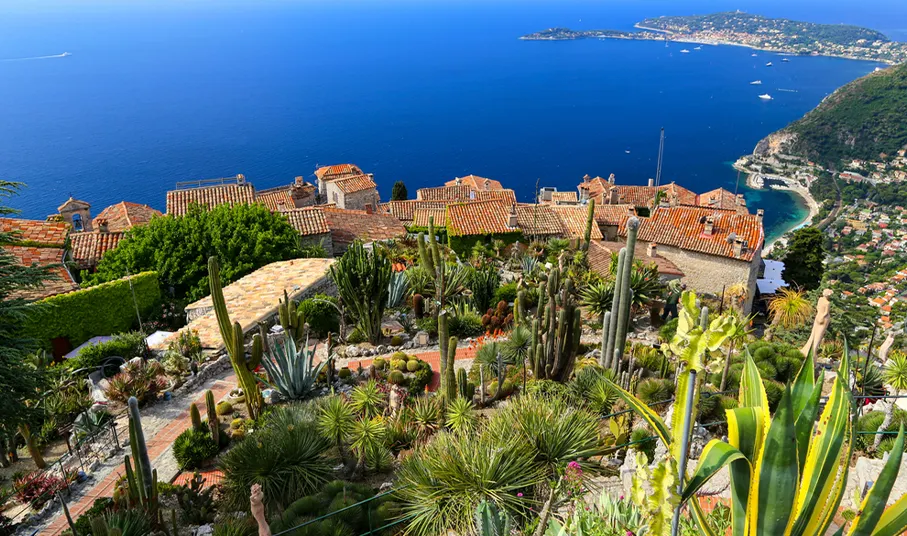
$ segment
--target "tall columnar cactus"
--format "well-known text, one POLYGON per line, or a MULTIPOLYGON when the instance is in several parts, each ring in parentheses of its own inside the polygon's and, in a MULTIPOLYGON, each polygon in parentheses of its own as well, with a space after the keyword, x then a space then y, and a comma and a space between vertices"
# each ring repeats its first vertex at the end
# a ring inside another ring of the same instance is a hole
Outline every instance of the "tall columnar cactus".
POLYGON ((594 224, 595 200, 593 199, 589 201, 587 218, 585 231, 584 236, 584 241, 582 245, 582 251, 588 251, 591 241, 591 231, 594 224))
POLYGON ((216 405, 214 399, 213 392, 210 390, 206 390, 205 396, 206 404, 206 410, 208 421, 208 425, 211 436, 215 443, 219 444, 219 435, 220 433, 218 417, 216 411, 216 405))
POLYGON ((197 431, 202 430, 202 422, 199 410, 196 404, 192 403, 190 406, 190 418, 193 429, 197 431))
POLYGON ((473 393, 469 391, 469 385, 468 376, 465 369, 462 368, 457 371, 456 380, 458 395, 463 398, 472 401, 473 393))
POLYGON ((441 251, 435 235, 434 218, 430 215, 427 242, 426 244, 426 237, 420 232, 418 236, 418 249, 422 266, 433 279, 434 299, 433 307, 434 315, 437 316, 445 305, 446 286, 446 272, 444 262, 441 255, 441 251))
POLYGON ((424 317, 424 311, 425 313, 424 304, 424 299, 422 295, 418 293, 413 295, 412 300, 413 312, 416 318, 420 319, 424 317))
POLYGON ((263 400, 253 373, 260 363, 263 350, 263 343, 260 335, 256 334, 253 339, 251 359, 247 361, 245 355, 244 333, 241 325, 237 322, 231 323, 224 299, 221 283, 219 262, 216 257, 210 257, 208 265, 211 296, 221 335, 239 384, 243 391, 250 419, 256 419, 261 415, 263 400))
POLYGON ((526 321, 526 317, 527 294, 525 289, 520 289, 517 293, 513 309, 514 319, 514 325, 521 325, 526 321))
POLYGON ((458 341, 457 337, 451 336, 447 346, 447 357, 445 362, 446 368, 445 376, 447 379, 447 383, 445 386, 445 396, 448 401, 453 401, 457 396, 457 380, 455 372, 455 363, 458 341))
POLYGON ((534 319, 532 325, 532 343, 534 350, 531 357, 535 378, 564 381, 571 374, 579 346, 581 331, 581 313, 573 297, 573 284, 570 279, 562 280, 560 272, 555 266, 549 271, 539 309, 543 317, 534 319))
POLYGON ((125 470, 128 495, 129 504, 143 507, 152 520, 159 521, 160 517, 158 497, 157 470, 152 468, 142 427, 138 403, 136 397, 131 397, 128 401, 128 420, 130 444, 132 455, 132 462, 129 455, 125 455, 125 470))
POLYGON ((440 379, 440 391, 442 395, 446 395, 448 382, 450 381, 447 376, 447 363, 449 338, 447 312, 442 310, 438 315, 438 332, 440 371, 439 369, 440 379))
POLYGON ((639 226, 639 220, 634 217, 627 221, 627 239, 626 246, 620 250, 615 275, 615 284, 610 317, 603 327, 603 338, 607 337, 603 344, 603 360, 610 360, 608 363, 613 370, 619 371, 628 333, 632 300, 631 278, 634 261, 634 254, 639 226))
POLYGON ((278 316, 280 324, 287 336, 291 337, 296 341, 300 341, 303 337, 304 327, 305 321, 303 312, 298 310, 296 302, 291 301, 285 289, 283 300, 279 301, 278 312, 278 316))

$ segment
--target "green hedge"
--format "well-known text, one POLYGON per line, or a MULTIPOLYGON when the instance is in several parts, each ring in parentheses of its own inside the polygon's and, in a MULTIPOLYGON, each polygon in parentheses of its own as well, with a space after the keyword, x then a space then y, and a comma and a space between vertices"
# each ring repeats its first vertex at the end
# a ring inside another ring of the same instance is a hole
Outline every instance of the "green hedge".
POLYGON ((519 231, 509 233, 493 234, 484 235, 448 236, 448 244, 450 248, 456 252, 458 256, 465 258, 476 244, 483 244, 490 245, 493 240, 502 240, 507 246, 523 239, 523 234, 519 231))
MULTIPOLYGON (((73 370, 78 369, 88 369, 89 374, 94 368, 98 367, 109 357, 121 357, 127 361, 135 357, 142 356, 145 349, 145 336, 140 332, 128 332, 115 335, 110 340, 87 346, 74 357, 66 361, 66 366, 73 370)), ((106 366, 106 375, 112 376, 118 373, 119 362, 106 366)))
MULTIPOLYGON (((67 337, 73 346, 77 346, 93 337, 128 331, 137 323, 135 306, 128 278, 124 278, 38 301, 30 313, 25 329, 27 335, 36 339, 44 346, 49 346, 49 340, 60 337, 67 337)), ((145 272, 132 276, 136 302, 143 319, 162 301, 157 272, 145 272)))

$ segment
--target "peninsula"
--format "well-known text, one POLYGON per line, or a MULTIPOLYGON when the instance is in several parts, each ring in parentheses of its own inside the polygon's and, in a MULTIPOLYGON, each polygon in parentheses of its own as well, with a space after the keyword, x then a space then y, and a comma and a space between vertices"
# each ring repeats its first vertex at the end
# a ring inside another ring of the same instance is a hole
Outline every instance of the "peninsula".
POLYGON ((603 30, 574 30, 566 28, 553 28, 523 36, 522 40, 567 40, 593 38, 631 39, 636 40, 667 40, 708 44, 721 44, 743 46, 762 50, 797 55, 817 55, 883 62, 893 64, 907 61, 907 43, 894 41, 878 31, 855 26, 822 24, 767 17, 736 11, 705 15, 683 16, 666 16, 646 19, 636 24, 637 31, 603 30))

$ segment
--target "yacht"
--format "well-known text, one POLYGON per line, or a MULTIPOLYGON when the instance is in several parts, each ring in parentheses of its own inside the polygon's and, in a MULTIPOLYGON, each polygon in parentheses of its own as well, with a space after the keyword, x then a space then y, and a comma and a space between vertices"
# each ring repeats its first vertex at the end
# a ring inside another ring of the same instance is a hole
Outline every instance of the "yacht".
POLYGON ((760 80, 756 80, 751 82, 750 81, 750 85, 761 85, 762 83, 762 81, 760 80))
POLYGON ((697 46, 692 50, 701 50, 702 48, 701 46, 697 46))
POLYGON ((754 53, 750 55, 753 57, 757 57, 757 55, 758 54, 754 53))
POLYGON ((687 49, 683 49, 679 51, 682 53, 687 53, 691 52, 687 49))
POLYGON ((772 97, 768 94, 763 94, 758 96, 760 97, 758 98, 765 100, 772 100, 772 97))
POLYGON ((766 67, 771 67, 773 65, 772 62, 768 62, 767 64, 766 62, 766 67))
POLYGON ((781 62, 782 61, 783 62, 787 62, 791 61, 787 58, 782 58, 781 62))

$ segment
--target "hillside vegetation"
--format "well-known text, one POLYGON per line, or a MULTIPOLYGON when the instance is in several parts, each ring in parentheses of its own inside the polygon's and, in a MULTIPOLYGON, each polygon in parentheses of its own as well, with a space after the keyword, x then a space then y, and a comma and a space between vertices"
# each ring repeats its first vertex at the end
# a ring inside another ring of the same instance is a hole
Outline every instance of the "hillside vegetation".
POLYGON ((805 116, 780 132, 794 134, 782 152, 802 156, 825 165, 839 168, 841 160, 859 159, 868 160, 877 159, 880 153, 892 154, 907 144, 907 63, 869 74, 846 85, 836 91, 805 116))

